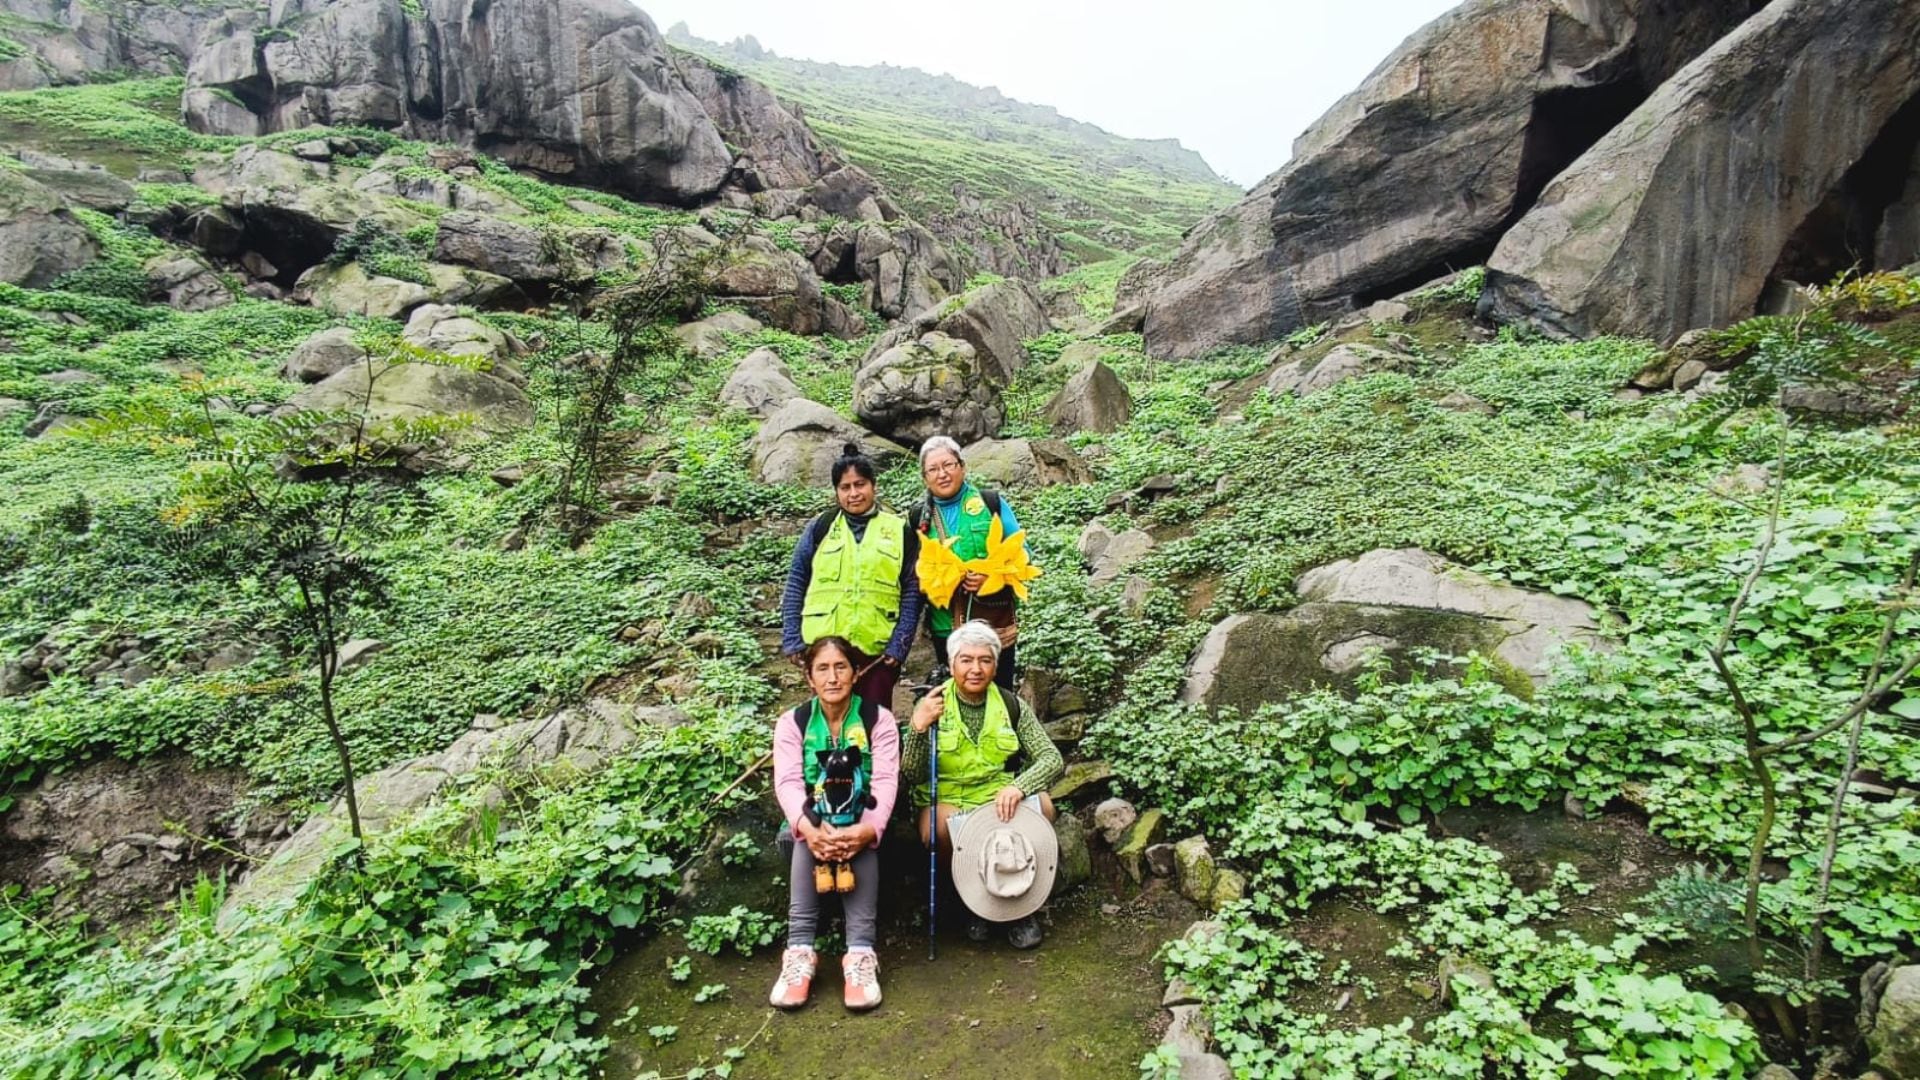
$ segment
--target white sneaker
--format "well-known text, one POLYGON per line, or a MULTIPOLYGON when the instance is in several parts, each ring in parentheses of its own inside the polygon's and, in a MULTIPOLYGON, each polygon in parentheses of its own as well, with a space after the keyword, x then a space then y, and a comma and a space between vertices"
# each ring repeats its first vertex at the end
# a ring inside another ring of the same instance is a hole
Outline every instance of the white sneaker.
POLYGON ((811 984, 816 968, 817 960, 815 951, 808 947, 787 948, 783 953, 781 970, 770 994, 770 1003, 776 1007, 786 1009, 798 1008, 806 1004, 810 994, 811 984))
POLYGON ((878 966, 877 955, 871 951, 849 951, 843 958, 844 1003, 846 1008, 853 1011, 865 1011, 880 1004, 882 996, 877 976, 878 966))

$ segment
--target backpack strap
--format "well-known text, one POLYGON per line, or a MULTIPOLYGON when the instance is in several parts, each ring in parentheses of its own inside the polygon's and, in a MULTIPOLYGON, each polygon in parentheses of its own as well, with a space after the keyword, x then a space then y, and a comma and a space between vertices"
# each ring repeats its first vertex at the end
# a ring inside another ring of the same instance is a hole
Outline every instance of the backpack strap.
POLYGON ((985 505, 992 515, 999 516, 1001 512, 1002 502, 999 492, 990 488, 980 487, 979 492, 985 505))
POLYGON ((807 707, 810 702, 794 706, 788 715, 799 731, 803 744, 805 740, 807 727, 811 717, 811 710, 807 707))
POLYGON ((843 511, 836 507, 819 515, 808 527, 807 534, 812 546, 817 549, 843 511))

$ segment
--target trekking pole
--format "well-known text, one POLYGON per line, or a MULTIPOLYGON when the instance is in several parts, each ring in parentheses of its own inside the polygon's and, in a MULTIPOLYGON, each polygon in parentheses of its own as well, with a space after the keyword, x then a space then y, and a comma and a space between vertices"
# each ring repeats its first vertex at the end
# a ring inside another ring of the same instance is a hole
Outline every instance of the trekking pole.
POLYGON ((928 728, 930 761, 929 850, 928 929, 929 962, 936 960, 937 904, 937 853, 938 815, 938 758, 937 735, 938 721, 928 728))

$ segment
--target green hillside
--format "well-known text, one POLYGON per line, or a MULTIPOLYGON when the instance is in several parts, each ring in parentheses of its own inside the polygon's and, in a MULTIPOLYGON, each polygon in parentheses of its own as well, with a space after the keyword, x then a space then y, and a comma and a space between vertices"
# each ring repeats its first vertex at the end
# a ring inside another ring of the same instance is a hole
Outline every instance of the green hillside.
POLYGON ((1198 154, 1171 140, 1133 140, 1060 115, 1050 107, 1030 105, 950 77, 890 66, 849 66, 777 57, 752 45, 722 45, 690 37, 676 26, 668 38, 677 46, 762 81, 804 108, 807 122, 825 140, 880 179, 911 214, 931 222, 956 209, 955 183, 990 207, 1029 205, 1075 259, 1084 263, 1171 242, 1204 215, 1239 198, 1240 189, 1216 175, 1198 154))

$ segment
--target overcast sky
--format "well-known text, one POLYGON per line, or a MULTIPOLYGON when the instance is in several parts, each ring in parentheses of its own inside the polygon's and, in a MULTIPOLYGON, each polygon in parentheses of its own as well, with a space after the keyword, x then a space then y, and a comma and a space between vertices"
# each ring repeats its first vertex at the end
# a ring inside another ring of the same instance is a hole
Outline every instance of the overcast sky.
POLYGON ((782 56, 850 64, 890 63, 954 76, 1135 138, 1177 137, 1231 180, 1248 187, 1285 162, 1293 138, 1359 81, 1411 32, 1455 4, 1456 0, 1200 0, 1150 4, 1129 0, 978 0, 939 4, 876 0, 638 0, 663 31, 681 19, 699 37, 723 42, 748 33, 782 56))

